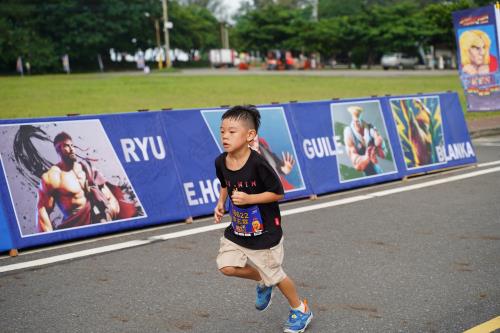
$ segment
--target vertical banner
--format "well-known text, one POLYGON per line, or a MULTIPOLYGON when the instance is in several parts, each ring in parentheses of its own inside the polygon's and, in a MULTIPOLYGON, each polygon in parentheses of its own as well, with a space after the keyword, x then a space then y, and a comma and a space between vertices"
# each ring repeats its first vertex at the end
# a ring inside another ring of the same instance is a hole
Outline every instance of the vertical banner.
POLYGON ((453 21, 455 30, 457 45, 459 71, 467 102, 467 109, 470 111, 491 111, 500 110, 500 70, 498 62, 500 51, 499 45, 498 10, 494 5, 484 7, 459 11, 453 13, 453 21))
POLYGON ((496 23, 497 37, 497 41, 499 45, 499 55, 500 53, 500 2, 497 1, 495 5, 495 15, 496 23))

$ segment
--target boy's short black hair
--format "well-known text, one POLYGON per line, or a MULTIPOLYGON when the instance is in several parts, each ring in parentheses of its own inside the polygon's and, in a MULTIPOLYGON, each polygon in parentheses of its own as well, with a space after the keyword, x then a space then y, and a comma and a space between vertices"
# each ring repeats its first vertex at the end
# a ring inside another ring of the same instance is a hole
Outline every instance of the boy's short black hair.
POLYGON ((246 121, 250 124, 250 128, 254 128, 257 133, 260 126, 260 119, 261 117, 259 112, 254 105, 238 105, 231 108, 225 112, 222 116, 222 120, 227 119, 241 120, 246 121))

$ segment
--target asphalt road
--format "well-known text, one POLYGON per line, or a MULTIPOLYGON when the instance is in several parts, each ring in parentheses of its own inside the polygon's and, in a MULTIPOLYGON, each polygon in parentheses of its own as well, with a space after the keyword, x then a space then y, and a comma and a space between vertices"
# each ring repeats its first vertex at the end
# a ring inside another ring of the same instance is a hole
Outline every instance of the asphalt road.
MULTIPOLYGON (((425 176, 366 189, 325 196, 314 202, 306 200, 282 205, 282 211, 330 202, 337 202, 341 199, 441 180, 456 180, 384 196, 373 195, 351 203, 287 215, 284 219, 285 241, 285 269, 297 284, 301 295, 307 297, 316 317, 307 332, 461 332, 500 315, 500 173, 499 164, 481 164, 500 160, 500 137, 488 137, 474 140, 480 166, 425 176), (453 176, 473 174, 477 176, 457 180, 453 176), (487 169, 489 173, 477 174, 487 169)), ((0 332, 280 332, 288 311, 284 298, 277 293, 270 309, 262 314, 254 309, 254 284, 248 281, 221 276, 214 263, 222 230, 216 230, 126 249, 43 266, 0 273, 0 332)), ((178 224, 95 239, 82 243, 69 243, 62 247, 44 248, 23 252, 16 258, 0 257, 0 267, 107 245, 211 225, 209 218, 190 225, 178 224)))

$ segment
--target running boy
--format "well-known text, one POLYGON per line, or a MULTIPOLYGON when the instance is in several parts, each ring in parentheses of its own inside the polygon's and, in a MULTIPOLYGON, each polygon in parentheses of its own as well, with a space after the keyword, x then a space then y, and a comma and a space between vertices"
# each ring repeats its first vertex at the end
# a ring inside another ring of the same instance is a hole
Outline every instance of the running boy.
POLYGON ((275 285, 287 299, 291 308, 288 319, 284 327, 284 332, 304 332, 313 317, 306 300, 301 301, 292 280, 283 272, 282 263, 284 254, 280 212, 278 202, 284 195, 280 179, 263 157, 249 147, 256 135, 260 124, 260 114, 254 106, 236 106, 223 113, 220 131, 224 152, 215 161, 216 173, 221 183, 221 188, 219 200, 214 211, 215 222, 220 223, 225 211, 225 201, 229 198, 229 211, 231 218, 231 223, 225 231, 221 241, 217 262, 218 268, 224 275, 238 277, 256 281, 256 308, 262 312, 270 306, 275 285))

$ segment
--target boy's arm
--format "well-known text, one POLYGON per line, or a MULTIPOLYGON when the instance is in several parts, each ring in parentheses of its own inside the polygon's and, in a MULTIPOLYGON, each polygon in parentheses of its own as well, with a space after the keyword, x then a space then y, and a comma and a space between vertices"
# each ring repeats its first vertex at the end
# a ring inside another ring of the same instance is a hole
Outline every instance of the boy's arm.
POLYGON ((237 205, 245 205, 262 204, 274 202, 281 200, 285 196, 282 194, 278 194, 273 192, 269 192, 269 191, 256 194, 248 194, 244 192, 238 191, 233 191, 231 198, 232 202, 237 205))
POLYGON ((216 206, 214 210, 214 214, 215 222, 219 224, 225 212, 225 203, 228 196, 228 194, 227 187, 222 187, 221 186, 219 199, 216 206))

